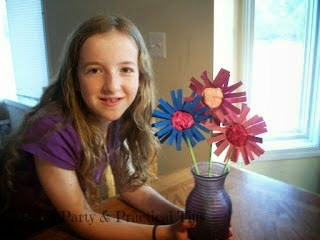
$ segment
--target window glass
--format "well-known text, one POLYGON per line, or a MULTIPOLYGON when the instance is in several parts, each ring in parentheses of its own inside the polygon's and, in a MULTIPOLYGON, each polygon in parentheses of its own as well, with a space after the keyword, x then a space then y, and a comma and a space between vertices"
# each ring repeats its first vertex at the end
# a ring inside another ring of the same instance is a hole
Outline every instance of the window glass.
POLYGON ((254 33, 254 42, 252 68, 251 102, 250 105, 254 112, 262 115, 268 124, 269 134, 279 134, 302 131, 299 129, 301 117, 300 111, 302 99, 304 55, 305 27, 305 0, 255 0, 254 33))
POLYGON ((0 0, 0 56, 0 74, 1 78, 0 83, 0 99, 4 99, 6 98, 10 99, 14 99, 16 95, 16 90, 14 77, 13 70, 11 52, 10 41, 8 27, 7 19, 6 4, 6 0, 0 0))

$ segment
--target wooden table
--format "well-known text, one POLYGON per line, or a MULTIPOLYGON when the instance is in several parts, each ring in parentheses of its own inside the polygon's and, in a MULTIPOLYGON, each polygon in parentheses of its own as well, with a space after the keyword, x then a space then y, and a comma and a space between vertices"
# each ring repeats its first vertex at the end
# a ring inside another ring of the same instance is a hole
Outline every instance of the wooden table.
MULTIPOLYGON (((273 179, 257 174, 243 170, 232 168, 226 180, 226 189, 231 198, 233 207, 232 218, 232 226, 235 240, 284 240, 288 239, 293 240, 299 239, 314 240, 320 240, 320 195, 304 191, 295 187, 273 179)), ((179 206, 184 207, 185 201, 187 196, 193 187, 193 179, 188 167, 168 175, 162 176, 157 180, 155 180, 150 183, 155 189, 169 200, 179 206)), ((95 210, 99 212, 108 209, 110 214, 115 216, 122 211, 126 213, 126 217, 130 215, 146 216, 140 212, 126 204, 117 197, 115 197, 105 201, 99 206, 95 210)), ((77 236, 65 225, 60 225, 43 231, 32 238, 33 240, 44 239, 58 239, 62 240, 81 239, 77 236)), ((142 223, 148 223, 145 217, 139 220, 142 223)))

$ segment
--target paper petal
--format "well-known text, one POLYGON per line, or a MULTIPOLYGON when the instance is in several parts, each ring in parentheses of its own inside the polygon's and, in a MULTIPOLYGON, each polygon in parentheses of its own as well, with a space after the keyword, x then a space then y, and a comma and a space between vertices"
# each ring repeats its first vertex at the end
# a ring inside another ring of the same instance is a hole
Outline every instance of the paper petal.
POLYGON ((203 115, 195 117, 196 121, 202 122, 200 121, 206 120, 210 118, 210 116, 206 115, 201 116, 203 115))
POLYGON ((210 131, 210 130, 204 127, 200 124, 196 122, 196 124, 195 122, 196 127, 205 132, 209 133, 210 131))
POLYGON ((240 109, 231 104, 230 102, 224 99, 223 98, 222 104, 226 106, 226 107, 232 111, 237 114, 240 114, 240 109))
POLYGON ((205 86, 204 86, 198 81, 197 81, 193 76, 190 80, 195 87, 196 89, 197 94, 200 95, 201 95, 201 94, 205 88, 205 86))
POLYGON ((190 107, 190 112, 193 112, 196 108, 198 104, 199 104, 202 99, 202 97, 200 96, 196 96, 194 100, 191 102, 190 107))
POLYGON ((201 76, 201 78, 202 78, 204 82, 206 87, 211 87, 212 85, 212 84, 209 79, 207 73, 207 71, 204 71, 201 76))
POLYGON ((221 145, 216 149, 214 153, 218 156, 220 155, 229 144, 230 143, 226 140, 224 141, 223 141, 221 145))
POLYGON ((239 148, 239 152, 240 151, 243 158, 243 160, 246 166, 247 165, 250 163, 248 157, 247 153, 244 147, 245 146, 243 146, 239 148))
POLYGON ((245 148, 249 158, 250 158, 251 161, 254 160, 254 157, 251 151, 251 149, 250 151, 246 145, 245 148))
POLYGON ((210 137, 212 138, 207 139, 207 141, 209 144, 223 140, 224 140, 226 139, 226 135, 225 134, 221 134, 214 137, 210 137))
POLYGON ((248 141, 247 144, 248 151, 249 150, 253 151, 257 156, 258 156, 262 155, 264 152, 265 151, 254 142, 252 142, 248 141))
POLYGON ((214 123, 210 123, 208 122, 204 124, 204 126, 210 129, 215 131, 219 131, 223 133, 225 133, 226 129, 219 126, 214 123))
POLYGON ((176 136, 178 132, 177 130, 173 129, 169 139, 168 144, 171 145, 174 143, 176 136))
POLYGON ((160 137, 164 135, 168 132, 172 130, 173 129, 172 125, 169 125, 163 128, 159 131, 156 133, 156 136, 160 137))
POLYGON ((246 96, 246 93, 244 92, 239 92, 235 93, 228 93, 224 94, 224 98, 234 98, 246 96))
POLYGON ((263 141, 263 139, 261 138, 249 135, 247 136, 247 140, 254 142, 262 143, 263 141))
POLYGON ((267 132, 266 127, 265 129, 266 125, 265 122, 263 122, 252 126, 248 128, 246 128, 246 132, 249 134, 252 134, 257 135, 262 133, 267 132))
POLYGON ((243 124, 242 123, 246 118, 250 110, 250 108, 246 106, 242 111, 240 115, 239 116, 237 123, 239 124, 243 124))
MULTIPOLYGON (((185 129, 187 130, 184 130, 185 137, 189 137, 187 138, 189 139, 192 146, 193 148, 196 144, 196 142, 194 141, 192 133, 190 129, 185 129)), ((186 144, 187 142, 187 140, 185 139, 186 144)))
POLYGON ((157 111, 159 110, 154 110, 152 114, 152 117, 155 117, 165 119, 170 119, 171 117, 171 115, 163 112, 157 111))
POLYGON ((249 126, 257 123, 263 121, 263 119, 257 115, 254 116, 248 120, 246 121, 242 124, 244 128, 250 127, 249 126))
POLYGON ((236 98, 228 98, 228 101, 231 103, 242 103, 247 101, 247 98, 245 97, 240 97, 236 98))
POLYGON ((170 114, 171 114, 176 110, 173 108, 166 102, 161 98, 159 100, 160 105, 163 106, 163 107, 166 111, 167 112, 170 114))
POLYGON ((237 162, 239 157, 240 153, 237 148, 234 148, 234 150, 232 154, 231 160, 234 162, 237 162))
POLYGON ((191 131, 194 138, 199 142, 205 140, 205 138, 196 128, 192 128, 191 131))
POLYGON ((170 120, 163 120, 165 121, 160 121, 152 124, 152 128, 153 127, 159 128, 160 127, 169 125, 171 123, 170 120))
POLYGON ((181 145, 182 135, 182 131, 180 131, 177 133, 176 142, 176 148, 179 152, 181 149, 181 145))
POLYGON ((178 89, 177 92, 177 97, 179 108, 182 108, 182 89, 178 89))
POLYGON ((192 83, 190 83, 189 88, 194 92, 199 95, 203 94, 202 93, 202 91, 200 89, 196 88, 196 86, 192 83))
POLYGON ((160 143, 164 143, 170 136, 171 135, 171 131, 170 131, 165 135, 163 135, 160 139, 160 143))
POLYGON ((186 97, 182 100, 187 101, 192 101, 196 98, 194 97, 186 97))
POLYGON ((225 118, 225 114, 222 114, 224 113, 220 110, 216 111, 215 113, 218 118, 220 122, 223 122, 225 118))
POLYGON ((226 122, 227 120, 228 125, 230 125, 234 124, 234 122, 232 118, 230 116, 232 115, 226 115, 225 118, 226 122))
POLYGON ((194 116, 197 116, 206 112, 209 108, 210 107, 204 106, 202 107, 195 112, 194 111, 194 116))
POLYGON ((224 89, 224 93, 230 93, 237 89, 238 88, 242 85, 242 82, 241 81, 228 87, 224 89))
POLYGON ((218 88, 222 88, 223 85, 227 82, 228 82, 230 76, 230 72, 224 69, 220 69, 220 70, 216 77, 212 83, 213 87, 218 88))
POLYGON ((232 145, 230 145, 226 154, 225 159, 224 157, 224 162, 226 162, 229 156, 230 158, 233 156, 230 156, 232 150, 233 152, 234 148, 232 145))

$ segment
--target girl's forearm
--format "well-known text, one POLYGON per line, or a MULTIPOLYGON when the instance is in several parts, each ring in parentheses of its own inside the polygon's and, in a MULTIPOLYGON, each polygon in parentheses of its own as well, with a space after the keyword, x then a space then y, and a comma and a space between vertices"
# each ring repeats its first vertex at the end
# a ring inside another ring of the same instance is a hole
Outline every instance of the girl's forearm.
MULTIPOLYGON (((89 239, 100 240, 131 240, 152 239, 152 233, 153 225, 141 224, 123 221, 116 218, 109 217, 93 212, 87 215, 83 214, 82 216, 73 216, 75 221, 73 222, 68 221, 72 228, 80 235, 84 237, 89 239), (75 219, 78 218, 78 221, 75 219)), ((168 225, 158 226, 156 233, 157 240, 164 240, 171 239, 169 227, 168 225)))
POLYGON ((184 209, 177 206, 172 203, 165 198, 157 192, 150 186, 145 185, 140 187, 133 191, 127 191, 120 194, 121 198, 134 207, 147 214, 154 216, 154 219, 163 220, 162 222, 169 224, 175 222, 182 220, 184 212, 184 209))

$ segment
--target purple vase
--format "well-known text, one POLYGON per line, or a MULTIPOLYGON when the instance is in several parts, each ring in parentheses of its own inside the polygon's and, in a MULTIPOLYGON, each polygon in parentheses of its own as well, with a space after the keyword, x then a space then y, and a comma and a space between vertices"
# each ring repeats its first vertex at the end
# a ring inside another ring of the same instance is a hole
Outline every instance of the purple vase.
POLYGON ((230 225, 232 206, 230 198, 224 187, 225 180, 230 170, 228 166, 226 173, 222 175, 224 164, 217 162, 212 163, 211 177, 208 176, 208 162, 199 162, 198 166, 200 174, 196 174, 194 165, 191 169, 191 173, 193 174, 195 185, 193 189, 188 196, 186 202, 186 218, 193 219, 197 221, 196 227, 189 230, 189 237, 193 240, 224 240, 228 239, 228 234, 230 225))

